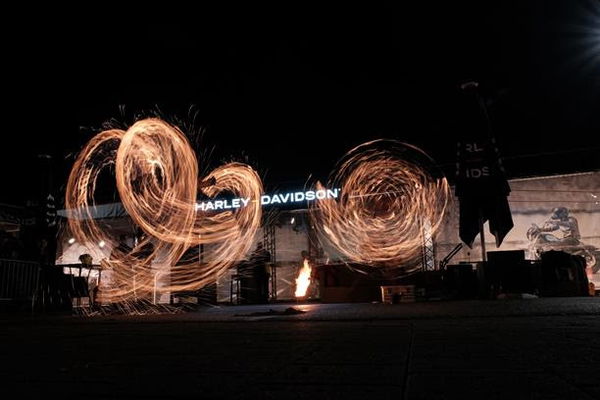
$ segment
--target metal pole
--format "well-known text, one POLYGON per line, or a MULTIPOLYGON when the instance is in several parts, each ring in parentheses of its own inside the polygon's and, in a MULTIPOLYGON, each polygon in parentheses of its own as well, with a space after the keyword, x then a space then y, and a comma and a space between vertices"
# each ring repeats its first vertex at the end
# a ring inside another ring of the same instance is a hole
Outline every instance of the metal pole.
POLYGON ((480 209, 479 223, 480 237, 481 245, 482 257, 482 261, 485 262, 487 261, 486 256, 485 240, 484 231, 484 226, 482 214, 481 210, 480 209))
POLYGON ((159 271, 157 271, 154 275, 154 281, 153 300, 153 304, 156 304, 156 300, 157 286, 157 278, 159 271))

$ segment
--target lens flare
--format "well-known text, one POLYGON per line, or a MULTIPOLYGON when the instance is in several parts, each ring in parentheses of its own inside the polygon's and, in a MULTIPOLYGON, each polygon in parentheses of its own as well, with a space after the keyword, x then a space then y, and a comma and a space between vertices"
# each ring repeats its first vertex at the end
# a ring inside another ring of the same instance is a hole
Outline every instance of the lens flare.
MULTIPOLYGON (((449 196, 449 187, 446 179, 437 171, 431 158, 414 146, 391 140, 377 140, 355 147, 343 157, 329 179, 328 187, 341 187, 341 195, 338 201, 330 199, 317 201, 311 209, 313 224, 318 233, 349 260, 378 267, 400 267, 407 273, 414 271, 421 253, 424 226, 428 226, 434 233, 441 223, 449 196)), ((317 183, 317 189, 323 189, 322 183, 317 183)))

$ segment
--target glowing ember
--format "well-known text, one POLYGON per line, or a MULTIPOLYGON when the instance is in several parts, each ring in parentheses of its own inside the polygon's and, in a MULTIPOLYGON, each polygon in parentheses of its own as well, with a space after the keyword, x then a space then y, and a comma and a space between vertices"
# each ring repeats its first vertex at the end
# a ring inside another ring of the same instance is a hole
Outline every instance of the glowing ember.
POLYGON ((157 282, 161 277, 170 277, 168 284, 161 286, 165 292, 198 289, 213 281, 230 267, 234 260, 241 259, 248 251, 261 220, 261 208, 258 200, 262 194, 262 183, 256 172, 249 166, 238 163, 231 163, 217 168, 202 180, 207 181, 215 179, 215 184, 202 189, 207 196, 216 197, 222 193, 252 199, 247 207, 215 214, 197 211, 195 206, 198 187, 198 161, 185 136, 180 130, 159 119, 145 119, 137 122, 126 131, 110 130, 99 133, 87 144, 78 157, 70 173, 66 191, 66 206, 75 213, 69 220, 69 230, 78 242, 98 243, 108 237, 92 217, 92 211, 95 206, 94 195, 98 177, 103 170, 114 165, 117 188, 124 207, 133 221, 146 234, 131 251, 119 250, 118 243, 112 241, 112 248, 117 250, 104 265, 111 270, 111 286, 102 288, 102 296, 110 301, 123 301, 156 298, 157 282), (189 249, 198 248, 201 245, 210 245, 210 257, 200 257, 209 260, 200 265, 197 257, 187 261, 182 258, 189 249), (152 265, 154 259, 160 259, 160 269, 152 265))
POLYGON ((298 276, 296 279, 296 285, 295 296, 297 298, 306 296, 307 290, 311 282, 310 278, 312 269, 307 259, 305 259, 303 265, 300 270, 298 276))
MULTIPOLYGON (((337 170, 328 183, 334 187, 342 187, 340 200, 320 200, 313 206, 311 214, 315 228, 323 239, 328 241, 350 260, 379 267, 402 267, 407 274, 416 269, 421 254, 424 226, 431 226, 431 233, 435 232, 441 223, 448 200, 449 188, 446 180, 443 176, 433 177, 434 168, 432 160, 418 148, 395 141, 379 140, 361 145, 350 151, 340 163, 337 170)), ((322 185, 317 182, 317 189, 322 189, 322 185)))

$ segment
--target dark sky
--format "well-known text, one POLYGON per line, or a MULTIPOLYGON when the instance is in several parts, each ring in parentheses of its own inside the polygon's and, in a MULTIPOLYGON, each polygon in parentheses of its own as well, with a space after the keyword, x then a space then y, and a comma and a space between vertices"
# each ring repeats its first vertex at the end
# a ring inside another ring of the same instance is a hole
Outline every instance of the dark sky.
POLYGON ((302 7, 302 3, 287 7, 167 8, 123 10, 106 6, 92 10, 50 9, 23 10, 4 17, 12 21, 3 28, 4 130, 1 143, 2 189, 0 202, 20 203, 35 194, 39 179, 35 154, 46 153, 53 155, 57 185, 64 184, 65 174, 79 148, 110 118, 124 124, 158 110, 167 118, 195 122, 195 133, 204 128, 200 148, 214 148, 212 164, 231 159, 246 160, 263 174, 268 184, 302 183, 310 174, 325 176, 338 158, 353 146, 378 137, 394 138, 419 146, 445 166, 454 163, 455 139, 459 136, 457 84, 464 79, 477 79, 488 102, 495 132, 509 177, 600 169, 600 2, 589 0, 542 1, 496 0, 458 5, 454 2, 400 2, 393 8, 363 7, 302 7))

